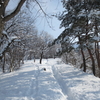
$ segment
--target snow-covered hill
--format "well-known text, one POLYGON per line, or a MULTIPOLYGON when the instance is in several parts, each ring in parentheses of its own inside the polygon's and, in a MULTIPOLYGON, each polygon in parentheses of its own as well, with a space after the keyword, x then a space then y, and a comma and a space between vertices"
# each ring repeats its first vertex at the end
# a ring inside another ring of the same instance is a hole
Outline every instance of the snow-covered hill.
POLYGON ((65 65, 67 64, 62 63, 60 59, 50 59, 46 60, 43 60, 43 64, 39 64, 38 61, 39 63, 38 59, 34 64, 33 60, 29 61, 26 61, 24 65, 20 69, 15 72, 4 74, 0 74, 0 100, 100 100, 100 79, 95 77, 92 75, 87 74, 77 69, 70 65, 65 65), (46 71, 43 69, 46 68, 46 71))

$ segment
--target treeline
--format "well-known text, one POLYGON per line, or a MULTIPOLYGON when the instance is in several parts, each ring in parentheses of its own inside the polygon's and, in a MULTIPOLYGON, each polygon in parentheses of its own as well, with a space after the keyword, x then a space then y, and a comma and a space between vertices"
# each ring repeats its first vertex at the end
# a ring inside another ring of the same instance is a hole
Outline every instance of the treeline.
POLYGON ((20 68, 21 64, 25 63, 24 62, 24 60, 30 60, 34 59, 34 63, 36 58, 40 59, 40 63, 42 63, 42 58, 47 58, 54 57, 55 51, 55 46, 49 47, 48 48, 48 44, 49 44, 53 41, 53 37, 46 32, 42 31, 39 33, 35 26, 35 20, 32 18, 30 16, 29 10, 28 10, 24 8, 24 10, 21 10, 18 15, 17 15, 7 22, 5 24, 4 28, 3 35, 0 41, 0 70, 1 68, 3 72, 11 72, 20 68))
POLYGON ((61 23, 60 27, 64 27, 65 28, 64 30, 58 38, 53 42, 58 43, 62 44, 61 45, 61 48, 58 53, 59 55, 63 55, 63 56, 67 63, 68 61, 74 64, 75 65, 79 64, 80 68, 83 68, 83 71, 86 72, 88 68, 89 64, 91 66, 92 72, 95 76, 99 76, 100 78, 100 44, 99 46, 100 38, 100 0, 62 0, 63 7, 65 8, 65 11, 61 12, 63 13, 57 16, 61 23), (68 60, 69 59, 71 60, 68 60))

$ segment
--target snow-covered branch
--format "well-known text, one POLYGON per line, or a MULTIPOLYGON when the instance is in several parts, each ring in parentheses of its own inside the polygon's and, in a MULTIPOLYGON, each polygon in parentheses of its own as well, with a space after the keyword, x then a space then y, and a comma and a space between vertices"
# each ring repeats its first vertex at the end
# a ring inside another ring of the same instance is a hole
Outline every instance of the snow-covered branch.
POLYGON ((13 11, 8 14, 6 14, 6 13, 5 11, 5 16, 3 20, 3 21, 7 21, 14 17, 20 10, 20 9, 26 0, 19 0, 19 1, 16 8, 12 10, 13 11))

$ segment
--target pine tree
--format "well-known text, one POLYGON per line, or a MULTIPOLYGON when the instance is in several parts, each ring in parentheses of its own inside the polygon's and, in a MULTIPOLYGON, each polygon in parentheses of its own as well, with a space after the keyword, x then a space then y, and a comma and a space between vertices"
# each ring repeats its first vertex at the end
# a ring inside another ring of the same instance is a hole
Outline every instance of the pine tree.
MULTIPOLYGON (((93 74, 95 75, 95 62, 93 54, 94 48, 94 42, 95 44, 95 50, 97 59, 98 59, 100 59, 99 55, 98 57, 99 51, 97 51, 98 46, 98 42, 94 39, 95 35, 97 37, 99 36, 99 32, 97 31, 100 24, 99 22, 99 18, 97 18, 99 15, 100 5, 100 1, 98 0, 66 0, 68 1, 64 0, 62 2, 65 9, 61 15, 60 14, 58 18, 61 22, 61 23, 60 27, 64 27, 65 29, 61 34, 56 41, 60 41, 62 49, 62 54, 64 50, 64 52, 68 52, 75 48, 74 47, 76 44, 79 50, 80 48, 83 59, 83 61, 84 69, 82 70, 86 71, 86 60, 84 52, 84 50, 87 50, 89 54, 91 59, 92 65, 93 74), (92 23, 94 22, 95 24, 92 23), (96 21, 98 20, 98 22, 96 21), (97 22, 97 25, 96 23, 97 22), (75 41, 76 40, 78 41, 75 41)), ((99 63, 98 60, 97 60, 98 64, 99 67, 99 63)))

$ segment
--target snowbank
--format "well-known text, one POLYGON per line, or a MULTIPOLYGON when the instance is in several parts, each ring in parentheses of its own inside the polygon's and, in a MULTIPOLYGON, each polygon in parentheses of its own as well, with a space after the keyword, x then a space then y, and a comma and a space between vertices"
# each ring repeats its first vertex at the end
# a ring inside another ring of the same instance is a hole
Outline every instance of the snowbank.
POLYGON ((67 96, 68 94, 68 100, 100 100, 100 79, 92 75, 87 74, 81 71, 80 71, 72 66, 70 65, 61 64, 53 66, 53 69, 54 75, 56 78, 58 82, 62 87, 62 89, 67 96))

